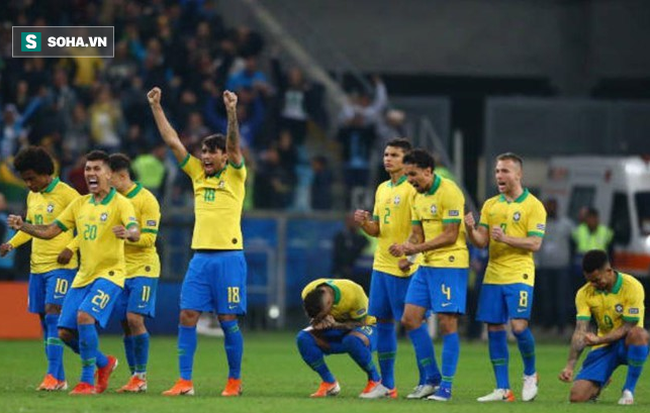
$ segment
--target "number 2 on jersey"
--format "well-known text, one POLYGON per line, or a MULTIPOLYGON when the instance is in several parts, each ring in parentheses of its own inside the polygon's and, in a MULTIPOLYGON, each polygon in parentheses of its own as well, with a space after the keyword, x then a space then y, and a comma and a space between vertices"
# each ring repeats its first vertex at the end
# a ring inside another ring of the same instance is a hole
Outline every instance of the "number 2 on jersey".
POLYGON ((390 208, 386 207, 385 209, 386 213, 385 212, 383 223, 385 224, 389 224, 389 218, 391 214, 391 212, 390 208))

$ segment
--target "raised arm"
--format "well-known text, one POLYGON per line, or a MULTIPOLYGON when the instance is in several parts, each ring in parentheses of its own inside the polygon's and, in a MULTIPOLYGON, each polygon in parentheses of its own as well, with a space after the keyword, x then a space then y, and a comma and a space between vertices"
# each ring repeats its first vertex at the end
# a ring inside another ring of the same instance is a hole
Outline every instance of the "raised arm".
POLYGON ((187 150, 181 142, 176 131, 172 127, 167 119, 161 104, 161 90, 157 87, 155 87, 148 92, 147 97, 158 129, 164 141, 173 152, 175 157, 179 163, 185 160, 188 153, 187 150))
POLYGON ((466 232, 469 239, 471 243, 475 246, 479 248, 485 248, 488 244, 489 240, 487 228, 480 225, 477 228, 473 214, 471 212, 465 215, 464 223, 466 227, 466 232))
POLYGON ((562 381, 569 382, 573 379, 573 374, 575 366, 582 352, 586 346, 585 341, 585 337, 588 331, 590 320, 577 319, 576 326, 572 338, 569 354, 565 368, 563 369, 558 378, 562 381))
POLYGON ((233 165, 241 165, 243 159, 240 147, 240 135, 237 117, 237 105, 238 99, 235 93, 228 91, 224 91, 223 96, 224 104, 226 108, 228 121, 226 147, 229 160, 233 165))
POLYGON ((17 215, 9 215, 7 219, 7 224, 12 228, 18 231, 22 231, 37 238, 46 239, 52 239, 64 231, 55 223, 47 225, 35 225, 23 222, 22 217, 17 215))
POLYGON ((366 234, 370 236, 375 237, 379 236, 380 232, 380 226, 379 222, 372 219, 370 212, 363 210, 359 209, 354 212, 354 220, 366 234))

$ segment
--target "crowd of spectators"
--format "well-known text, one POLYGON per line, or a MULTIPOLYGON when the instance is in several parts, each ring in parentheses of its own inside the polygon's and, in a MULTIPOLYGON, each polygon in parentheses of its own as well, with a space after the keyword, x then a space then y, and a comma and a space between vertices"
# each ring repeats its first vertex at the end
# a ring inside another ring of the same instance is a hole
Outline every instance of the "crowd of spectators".
MULTIPOLYGON (((92 148, 124 152, 133 159, 136 177, 161 197, 177 205, 190 204, 190 181, 174 172, 173 162, 161 143, 148 107, 146 92, 155 85, 161 88, 170 120, 190 152, 198 153, 201 138, 212 133, 226 133, 226 119, 221 94, 226 88, 239 95, 238 113, 244 153, 249 171, 248 208, 293 208, 299 173, 311 173, 311 157, 304 145, 311 127, 327 129, 327 117, 323 108, 324 88, 309 81, 299 69, 284 64, 261 34, 245 26, 229 26, 218 13, 214 1, 182 0, 126 1, 63 0, 59 2, 33 2, 15 0, 4 6, 0 30, 0 144, 4 173, 0 172, 0 182, 20 183, 11 173, 11 157, 25 145, 43 145, 60 161, 59 174, 82 193, 86 192, 83 176, 83 154, 92 148), (15 59, 11 57, 11 25, 109 25, 115 27, 115 58, 15 59)), ((317 207, 331 206, 331 200, 320 200, 317 207)), ((332 181, 320 173, 319 184, 332 181)))

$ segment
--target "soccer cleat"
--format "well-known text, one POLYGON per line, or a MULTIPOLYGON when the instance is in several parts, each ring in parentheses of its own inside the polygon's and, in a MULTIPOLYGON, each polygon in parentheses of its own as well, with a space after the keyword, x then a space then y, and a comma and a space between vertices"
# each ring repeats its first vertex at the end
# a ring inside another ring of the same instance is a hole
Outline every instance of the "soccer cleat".
POLYGON ((128 383, 116 391, 119 393, 134 393, 145 392, 147 389, 147 381, 135 375, 134 375, 129 379, 128 383))
POLYGON ((85 382, 79 382, 69 394, 72 395, 93 395, 97 394, 97 392, 95 386, 85 382))
POLYGON ((444 402, 451 400, 452 396, 452 393, 450 388, 443 387, 439 387, 437 391, 433 394, 427 397, 427 400, 441 401, 444 402))
POLYGON ((397 399, 397 392, 396 388, 389 389, 379 382, 369 381, 367 385, 363 392, 359 396, 360 398, 367 399, 390 398, 397 399))
POLYGON ((412 392, 405 397, 408 399, 422 399, 429 396, 433 394, 438 390, 439 386, 431 384, 421 384, 416 386, 412 392))
POLYGON ((47 374, 43 380, 43 382, 37 387, 36 391, 49 391, 68 390, 68 385, 65 380, 60 380, 56 379, 53 375, 47 374))
POLYGON ((186 380, 179 378, 172 388, 168 390, 163 392, 162 395, 167 396, 180 396, 187 395, 192 396, 195 394, 192 381, 190 380, 186 380))
POLYGON ((104 367, 100 368, 99 367, 95 373, 96 389, 97 394, 103 393, 108 387, 109 379, 113 371, 117 368, 118 364, 118 360, 113 356, 109 355, 107 356, 108 362, 104 367))
POLYGON ((317 391, 309 396, 313 398, 318 398, 338 395, 341 389, 338 382, 336 381, 333 383, 325 382, 321 382, 317 391))
POLYGON ((485 396, 480 397, 476 400, 479 402, 515 402, 515 397, 510 389, 495 389, 493 392, 485 396))
POLYGON ((629 390, 625 389, 622 393, 621 397, 618 401, 619 406, 620 405, 630 405, 634 404, 634 397, 633 393, 629 390))
POLYGON ((531 375, 523 375, 522 401, 533 401, 537 395, 538 391, 538 373, 531 375))
POLYGON ((221 394, 221 396, 227 397, 231 397, 240 396, 242 393, 242 388, 241 379, 228 378, 227 384, 221 394))

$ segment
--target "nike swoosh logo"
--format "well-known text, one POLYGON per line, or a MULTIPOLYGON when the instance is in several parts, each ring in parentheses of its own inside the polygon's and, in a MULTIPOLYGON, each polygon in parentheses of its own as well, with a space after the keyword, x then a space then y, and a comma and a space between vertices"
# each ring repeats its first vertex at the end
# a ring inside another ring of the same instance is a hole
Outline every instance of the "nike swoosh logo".
POLYGON ((191 390, 187 389, 189 390, 183 390, 179 393, 182 395, 190 393, 191 390))
POLYGON ((147 307, 146 303, 145 305, 138 305, 138 308, 143 308, 147 307))
POLYGON ((57 295, 55 294, 53 298, 55 299, 59 299, 64 297, 64 295, 57 295))
POLYGON ((100 311, 100 310, 96 308, 92 308, 92 311, 95 312, 99 313, 100 311))
POLYGON ((527 311, 527 309, 517 309, 517 313, 518 311, 519 313, 527 311))
POLYGON ((228 309, 235 309, 239 307, 236 305, 230 305, 229 304, 228 309))
POLYGON ((453 304, 449 302, 447 303, 442 303, 442 307, 446 307, 450 305, 451 305, 453 304))

